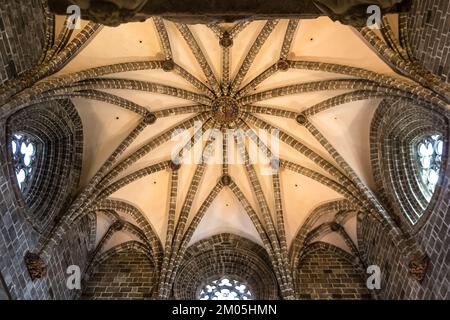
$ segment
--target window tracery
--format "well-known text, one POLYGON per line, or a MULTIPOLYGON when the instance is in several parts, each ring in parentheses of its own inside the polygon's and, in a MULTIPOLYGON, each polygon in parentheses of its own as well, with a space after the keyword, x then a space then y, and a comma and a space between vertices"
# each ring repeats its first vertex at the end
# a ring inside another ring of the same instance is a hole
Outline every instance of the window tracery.
POLYGON ((25 134, 21 133, 17 133, 12 136, 11 144, 13 159, 14 167, 17 180, 20 190, 23 191, 30 183, 33 174, 36 155, 36 142, 29 136, 25 134))
POLYGON ((443 150, 443 140, 441 135, 431 135, 423 138, 418 142, 417 147, 417 154, 418 156, 420 180, 422 181, 426 191, 426 197, 430 200, 432 195, 434 192, 439 179, 443 150))
POLYGON ((252 296, 251 292, 247 286, 243 283, 237 280, 226 277, 223 278, 218 280, 215 280, 205 285, 201 291, 199 296, 200 300, 251 300, 252 296))

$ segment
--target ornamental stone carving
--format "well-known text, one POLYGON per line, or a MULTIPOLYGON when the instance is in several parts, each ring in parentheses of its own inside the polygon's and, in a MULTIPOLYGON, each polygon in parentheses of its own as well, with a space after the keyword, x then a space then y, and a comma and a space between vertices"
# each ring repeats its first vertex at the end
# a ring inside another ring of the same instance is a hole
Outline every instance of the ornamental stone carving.
MULTIPOLYGON (((411 0, 286 0, 275 1, 247 0, 210 1, 198 0, 175 0, 171 1, 163 0, 49 0, 49 7, 55 14, 67 14, 67 7, 74 4, 80 7, 82 14, 82 18, 110 26, 116 26, 122 23, 130 22, 143 21, 153 16, 159 16, 179 23, 194 24, 200 23, 204 24, 275 18, 314 18, 322 15, 326 15, 345 24, 356 26, 365 26, 368 18, 367 8, 371 5, 378 5, 383 13, 403 12, 408 10, 411 5, 411 0)), ((223 45, 227 46, 230 41, 224 38, 223 45)))
POLYGON ((39 279, 45 276, 46 272, 46 268, 44 263, 40 256, 37 254, 28 251, 25 255, 24 259, 27 269, 32 280, 39 279))
POLYGON ((423 257, 418 257, 410 261, 409 266, 409 272, 410 276, 419 282, 422 282, 425 277, 429 262, 429 258, 426 256, 421 256, 423 257))

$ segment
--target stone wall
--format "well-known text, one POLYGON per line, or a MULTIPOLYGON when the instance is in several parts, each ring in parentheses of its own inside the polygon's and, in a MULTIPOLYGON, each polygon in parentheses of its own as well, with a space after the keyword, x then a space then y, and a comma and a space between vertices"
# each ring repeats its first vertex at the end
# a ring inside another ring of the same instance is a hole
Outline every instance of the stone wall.
POLYGON ((66 271, 69 265, 78 265, 82 270, 86 266, 91 240, 91 225, 87 217, 78 220, 50 254, 45 277, 32 281, 25 264, 24 257, 28 251, 34 252, 40 242, 54 226, 56 222, 67 210, 67 204, 74 198, 74 191, 78 185, 81 166, 82 142, 82 126, 75 109, 70 102, 64 101, 60 103, 56 102, 40 106, 46 110, 29 111, 28 116, 19 116, 21 124, 9 122, 7 126, 3 120, 0 124, 0 192, 0 272, 3 276, 7 288, 13 299, 72 299, 79 293, 66 289, 66 271), (41 153, 42 161, 36 161, 33 170, 34 177, 31 181, 31 186, 40 185, 34 195, 34 201, 27 201, 29 194, 19 189, 13 163, 10 137, 13 132, 28 132, 27 128, 33 128, 45 151, 41 153), (33 114, 41 116, 44 120, 32 122, 33 114), (68 111, 74 119, 66 118, 62 115, 63 110, 68 111), (38 208, 39 216, 29 207, 38 208), (59 127, 65 128, 65 133, 58 132, 59 127), (33 123, 34 127, 30 126, 29 121, 33 123), (44 220, 46 223, 38 227, 44 220))
MULTIPOLYGON (((90 236, 90 227, 87 219, 80 220, 65 236, 63 240, 51 254, 50 260, 47 264, 46 276, 33 281, 30 277, 24 261, 24 257, 27 251, 34 251, 41 237, 46 233, 53 223, 45 230, 38 232, 32 224, 32 219, 27 213, 20 196, 12 170, 8 161, 10 153, 5 123, 1 123, 0 142, 1 147, 0 154, 0 273, 3 277, 5 289, 9 292, 12 299, 74 299, 80 292, 73 291, 66 288, 67 267, 71 265, 78 265, 82 270, 86 266, 90 236)), ((40 0, 19 0, 15 1, 1 1, 0 6, 0 83, 13 78, 37 64, 42 52, 45 38, 44 13, 40 0)), ((49 188, 41 188, 40 198, 52 202, 50 195, 43 192, 49 188)), ((48 132, 53 132, 49 121, 48 132)), ((51 185, 55 181, 45 180, 51 185)), ((65 193, 65 200, 71 195, 65 193)), ((52 218, 59 215, 58 211, 52 218)), ((49 172, 55 168, 48 168, 49 172)), ((82 129, 79 125, 76 130, 82 129)))
MULTIPOLYGON (((5 139, 9 154, 13 155, 13 151, 9 149, 11 137, 18 133, 28 137, 32 140, 36 149, 36 154, 32 163, 32 178, 23 184, 22 190, 16 189, 16 200, 22 207, 34 228, 42 233, 52 228, 55 222, 66 210, 75 196, 79 181, 82 165, 83 141, 83 126, 76 109, 69 99, 36 104, 14 114, 6 122, 6 134, 5 139)), ((13 170, 9 170, 10 180, 15 181, 17 175, 13 170)), ((14 165, 14 160, 9 157, 11 169, 14 165)))
MULTIPOLYGON (((47 274, 44 278, 32 281, 24 262, 24 257, 27 251, 33 251, 42 235, 35 230, 18 194, 15 178, 9 174, 12 170, 8 161, 8 148, 6 126, 2 123, 0 136, 2 149, 0 151, 0 272, 4 279, 4 285, 13 299, 72 299, 79 293, 66 289, 66 270, 69 265, 79 265, 82 269, 86 264, 89 235, 89 227, 86 219, 82 220, 70 231, 54 252, 48 265, 47 274)), ((41 55, 44 39, 44 15, 40 0, 22 0, 18 1, 2 1, 0 5, 0 83, 15 77, 35 65, 41 55)), ((41 198, 51 199, 48 194, 40 194, 41 198)))
POLYGON ((175 299, 190 300, 194 300, 198 298, 198 294, 197 290, 212 281, 217 280, 224 276, 228 276, 240 281, 246 283, 251 290, 253 297, 259 300, 275 300, 280 298, 279 287, 269 257, 265 249, 257 244, 249 240, 238 235, 227 233, 223 233, 200 241, 190 246, 183 257, 174 282, 174 286, 173 290, 175 299))
POLYGON ((154 276, 154 270, 151 262, 145 254, 131 249, 124 251, 115 253, 102 263, 96 266, 85 285, 84 284, 82 299, 100 299, 104 300, 133 299, 148 299, 152 297, 153 289, 155 285, 154 276))
POLYGON ((381 298, 386 299, 450 299, 450 284, 449 280, 450 256, 450 252, 448 248, 450 247, 450 215, 448 211, 449 193, 447 189, 446 200, 446 204, 443 205, 431 215, 428 221, 416 236, 417 239, 426 252, 430 259, 430 264, 424 279, 421 283, 413 279, 409 275, 408 266, 404 258, 397 248, 395 244, 387 235, 387 230, 377 221, 367 216, 362 222, 363 228, 363 241, 366 242, 366 251, 368 263, 380 266, 382 273, 381 289, 379 293, 381 298))
MULTIPOLYGON (((14 299, 74 299, 81 293, 66 288, 66 270, 69 265, 77 265, 83 270, 87 267, 90 230, 87 219, 83 219, 67 233, 59 245, 55 248, 47 265, 47 274, 43 279, 31 280, 23 260, 27 251, 34 251, 42 235, 34 229, 26 212, 18 203, 14 177, 4 173, 11 172, 8 162, 8 144, 4 130, 0 130, 0 249, 0 286, 14 299)), ((440 198, 433 203, 439 204, 428 214, 414 236, 430 258, 430 264, 424 280, 420 283, 409 276, 409 268, 395 242, 387 236, 386 227, 367 215, 359 222, 361 239, 367 263, 379 265, 382 270, 382 287, 379 297, 393 299, 450 299, 450 286, 448 274, 450 267, 450 248, 449 181, 450 173, 448 169, 442 182, 440 198)), ((40 57, 44 40, 44 16, 38 0, 23 0, 19 1, 3 1, 0 6, 0 83, 12 78, 33 66, 40 57)), ((177 297, 194 297, 195 292, 187 292, 181 284, 194 284, 186 288, 197 288, 204 276, 215 277, 225 272, 238 274, 246 266, 248 278, 260 280, 261 290, 255 284, 257 294, 267 289, 268 294, 259 296, 273 298, 278 297, 278 287, 266 285, 275 281, 266 255, 253 256, 249 253, 261 252, 251 245, 229 246, 230 241, 224 241, 213 251, 202 252, 202 245, 187 253, 184 266, 191 272, 179 272, 177 297), (255 265, 265 272, 254 272, 255 265)), ((352 299, 371 298, 364 285, 363 272, 344 255, 323 247, 304 256, 299 273, 299 298, 316 299, 352 299)), ((97 266, 87 283, 83 297, 91 299, 104 298, 123 299, 150 298, 154 285, 152 268, 145 254, 131 250, 117 253, 97 266)), ((450 63, 449 58, 449 2, 444 0, 415 1, 410 21, 411 35, 415 55, 430 70, 448 80, 450 63)), ((203 246, 207 247, 216 241, 205 241, 203 246)), ((4 129, 5 125, 0 123, 0 128, 4 129)))
POLYGON ((42 9, 41 0, 22 0, 6 1, 0 1, 0 84, 8 80, 13 78, 37 64, 42 52, 45 38, 44 13, 42 9))
MULTIPOLYGON (((430 260, 428 268, 422 283, 415 279, 410 275, 409 263, 404 254, 400 252, 398 243, 388 235, 390 228, 387 224, 376 220, 371 215, 366 215, 358 220, 358 239, 359 247, 367 265, 378 265, 382 272, 382 287, 379 297, 387 299, 450 299, 450 280, 449 276, 450 264, 450 216, 449 212, 450 188, 450 167, 448 159, 444 158, 442 162, 442 177, 437 184, 435 193, 429 203, 425 202, 420 205, 425 208, 414 226, 406 217, 408 213, 405 197, 411 193, 410 199, 418 199, 421 191, 418 185, 399 175, 395 166, 404 172, 408 172, 408 167, 415 165, 415 158, 406 157, 409 151, 416 138, 438 131, 444 136, 444 153, 449 155, 449 139, 450 133, 448 116, 432 112, 413 106, 408 102, 382 103, 372 122, 372 129, 378 126, 381 136, 386 135, 387 139, 378 139, 373 129, 371 133, 372 165, 377 183, 377 191, 379 198, 400 227, 411 234, 430 260), (391 155, 383 155, 379 150, 391 149, 391 155), (398 153, 404 155, 404 162, 397 158, 398 153), (385 174, 381 175, 378 167, 384 167, 385 174), (405 148, 396 150, 401 143, 405 143, 405 148), (391 111, 388 106, 396 106, 391 111), (391 130, 392 134, 388 135, 391 130)), ((409 171, 411 176, 416 175, 415 171, 409 171)))
POLYGON ((307 253, 303 257, 300 264, 300 269, 297 273, 297 298, 304 299, 371 299, 372 297, 366 286, 365 280, 361 269, 351 261, 351 256, 339 249, 325 243, 314 243, 307 253))
POLYGON ((450 81, 450 1, 446 0, 414 0, 412 10, 409 16, 409 24, 410 36, 413 52, 416 58, 427 68, 434 73, 442 77, 448 82, 450 81))
POLYGON ((6 286, 4 282, 3 278, 0 273, 0 300, 9 300, 9 294, 6 288, 6 286))
MULTIPOLYGON (((6 179, 4 175, 0 173, 0 272, 4 278, 7 289, 13 299, 73 299, 80 293, 75 290, 69 290, 66 286, 66 270, 69 265, 78 265, 82 270, 86 265, 89 241, 89 226, 86 219, 81 220, 79 225, 74 226, 52 253, 47 268, 46 276, 41 279, 32 280, 29 275, 24 260, 25 252, 34 250, 40 237, 39 233, 35 231, 22 210, 17 204, 13 195, 12 185, 13 181, 6 179)), ((0 157, 1 172, 4 172, 6 163, 2 149, 0 157)))
MULTIPOLYGON (((383 225, 368 216, 361 222, 362 230, 361 229, 362 240, 366 245, 367 263, 379 265, 383 272, 380 296, 386 299, 450 299, 450 280, 449 276, 450 264, 450 209, 449 205, 450 197, 449 169, 447 168, 438 187, 439 197, 434 199, 415 233, 414 237, 427 254, 430 260, 429 266, 423 281, 419 282, 409 276, 408 266, 395 244, 387 235, 387 231, 383 225)), ((450 78, 450 2, 446 0, 415 0, 408 19, 411 44, 414 55, 425 67, 448 82, 450 78)))

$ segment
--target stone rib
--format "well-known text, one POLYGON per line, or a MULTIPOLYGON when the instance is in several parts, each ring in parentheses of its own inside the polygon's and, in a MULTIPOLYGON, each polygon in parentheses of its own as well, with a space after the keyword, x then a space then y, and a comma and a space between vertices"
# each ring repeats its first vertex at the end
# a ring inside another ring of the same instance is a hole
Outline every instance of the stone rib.
POLYGON ((319 91, 336 90, 352 90, 359 89, 372 90, 378 87, 376 83, 364 80, 340 79, 335 80, 331 80, 311 82, 281 87, 261 92, 239 99, 239 102, 243 104, 249 104, 278 97, 289 95, 319 91))
POLYGON ((66 27, 71 18, 67 17, 64 23, 63 29, 62 30, 59 34, 55 40, 53 45, 51 47, 46 53, 46 55, 44 61, 47 62, 63 49, 66 46, 70 39, 73 33, 74 29, 66 27))
POLYGON ((240 90, 239 91, 236 95, 236 99, 238 99, 246 95, 249 91, 254 90, 257 86, 270 77, 278 72, 278 67, 276 63, 268 68, 252 80, 240 90))
POLYGON ((163 170, 169 168, 169 161, 163 161, 153 165, 148 166, 144 168, 127 175, 104 188, 97 197, 99 201, 103 200, 122 188, 140 179, 152 174, 163 170))
POLYGON ((295 33, 297 29, 299 23, 299 19, 290 19, 289 22, 284 38, 281 51, 280 58, 282 60, 287 60, 289 52, 291 48, 294 38, 295 33))
POLYGON ((82 82, 74 87, 76 90, 97 89, 111 89, 134 90, 154 93, 171 96, 206 105, 211 105, 211 100, 206 96, 186 90, 173 87, 150 82, 125 79, 90 79, 82 82))
POLYGON ((170 42, 167 30, 165 26, 164 21, 162 18, 158 17, 153 17, 153 21, 159 36, 164 55, 166 60, 173 60, 172 52, 170 44, 170 42))
POLYGON ((204 84, 194 76, 182 67, 177 64, 175 64, 174 68, 174 72, 183 78, 206 95, 211 99, 215 99, 215 96, 213 92, 204 84))
POLYGON ((257 37, 255 41, 246 56, 235 78, 232 83, 231 87, 230 94, 233 95, 238 91, 243 80, 251 66, 256 56, 277 24, 278 24, 278 20, 268 20, 265 25, 257 37))
POLYGON ((176 25, 182 36, 183 36, 194 55, 205 75, 216 96, 221 96, 221 90, 218 82, 205 56, 189 28, 187 25, 177 23, 176 25))
POLYGON ((235 25, 229 32, 231 37, 233 38, 235 37, 247 27, 251 22, 249 21, 243 21, 245 22, 240 22, 235 25))

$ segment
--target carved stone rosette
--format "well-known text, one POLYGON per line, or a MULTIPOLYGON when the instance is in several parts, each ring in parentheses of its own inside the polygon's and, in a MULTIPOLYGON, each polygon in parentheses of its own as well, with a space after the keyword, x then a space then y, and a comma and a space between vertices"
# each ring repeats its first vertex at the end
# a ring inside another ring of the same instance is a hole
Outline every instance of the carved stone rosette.
POLYGON ((239 114, 239 105, 237 101, 233 98, 228 96, 224 96, 216 99, 213 103, 213 110, 215 119, 220 123, 225 124, 229 123, 236 120, 239 114))

